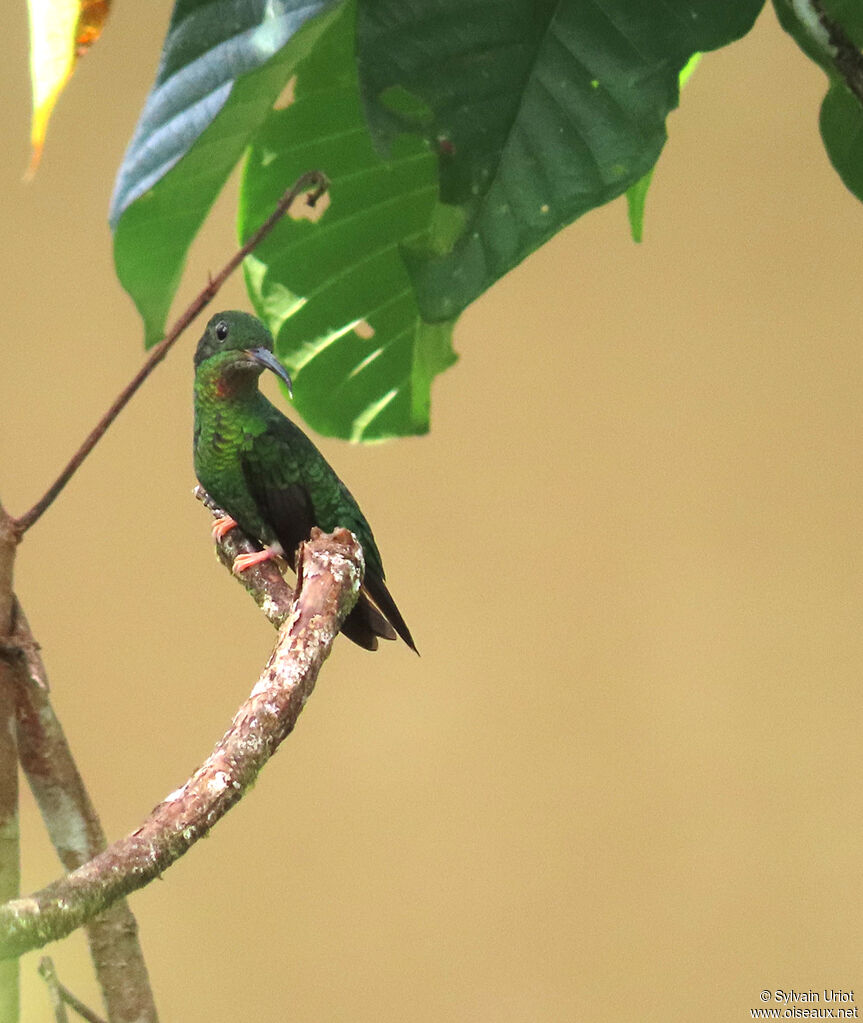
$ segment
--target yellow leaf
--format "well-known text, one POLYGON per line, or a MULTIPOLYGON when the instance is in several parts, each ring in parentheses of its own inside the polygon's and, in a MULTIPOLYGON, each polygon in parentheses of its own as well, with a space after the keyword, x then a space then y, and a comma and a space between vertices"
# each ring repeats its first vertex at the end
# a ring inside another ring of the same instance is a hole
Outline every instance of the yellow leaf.
POLYGON ((72 73, 76 62, 100 35, 111 0, 28 0, 30 28, 30 62, 33 105, 31 136, 32 151, 28 177, 34 173, 40 160, 48 122, 59 95, 72 73))

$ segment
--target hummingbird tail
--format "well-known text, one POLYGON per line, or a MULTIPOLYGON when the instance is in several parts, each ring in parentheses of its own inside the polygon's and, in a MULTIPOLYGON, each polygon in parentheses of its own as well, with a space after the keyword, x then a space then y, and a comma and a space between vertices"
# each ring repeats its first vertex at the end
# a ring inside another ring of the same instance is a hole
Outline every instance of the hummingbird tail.
POLYGON ((381 575, 367 568, 366 574, 361 593, 361 598, 357 605, 362 602, 362 597, 366 595, 368 604, 373 602, 373 606, 378 618, 382 618, 387 632, 377 631, 377 635, 387 638, 396 638, 396 633, 415 653, 419 653, 413 640, 410 631, 388 589, 381 575))
POLYGON ((397 634, 384 617, 371 602, 362 590, 358 602, 342 626, 341 633, 363 648, 372 651, 377 650, 379 638, 393 640, 397 639, 397 634))

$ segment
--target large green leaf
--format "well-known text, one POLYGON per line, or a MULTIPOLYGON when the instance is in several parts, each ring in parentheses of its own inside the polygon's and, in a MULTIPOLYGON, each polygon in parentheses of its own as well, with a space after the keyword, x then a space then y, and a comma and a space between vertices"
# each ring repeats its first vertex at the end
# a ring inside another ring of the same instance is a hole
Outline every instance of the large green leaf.
POLYGON ((221 188, 301 57, 310 49, 327 20, 319 17, 301 33, 308 20, 333 5, 329 0, 178 0, 171 20, 157 77, 118 175, 110 212, 118 277, 135 302, 144 320, 148 344, 159 339, 179 281, 188 248, 221 188))
POLYGON ((420 133, 439 154, 440 200, 452 231, 444 247, 439 239, 411 257, 410 267, 423 316, 431 322, 451 319, 492 283, 571 220, 623 193, 651 169, 665 141, 665 117, 678 103, 678 74, 694 52, 713 49, 742 36, 751 26, 764 0, 590 0, 488 0, 465 7, 461 0, 367 0, 359 7, 358 48, 362 91, 370 124, 384 153, 402 132, 420 133))
POLYGON ((322 167, 330 178, 330 206, 319 220, 283 220, 245 263, 247 282, 255 306, 274 331, 278 353, 293 375, 295 405, 308 423, 320 432, 363 441, 428 430, 431 378, 452 363, 451 324, 425 324, 420 317, 402 252, 427 238, 437 190, 435 159, 420 139, 400 139, 387 162, 375 153, 362 117, 353 54, 354 9, 351 4, 319 40, 312 54, 299 65, 293 104, 270 114, 250 149, 241 186, 240 233, 246 238, 271 208, 286 184, 310 166, 322 167))
POLYGON ((820 115, 820 129, 827 153, 835 169, 848 189, 863 202, 863 107, 842 82, 833 82, 822 104, 820 115))

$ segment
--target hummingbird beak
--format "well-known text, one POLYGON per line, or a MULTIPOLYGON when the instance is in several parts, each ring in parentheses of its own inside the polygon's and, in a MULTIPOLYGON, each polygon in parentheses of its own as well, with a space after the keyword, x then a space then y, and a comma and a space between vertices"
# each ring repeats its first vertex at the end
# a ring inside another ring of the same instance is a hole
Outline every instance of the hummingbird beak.
POLYGON ((254 361, 273 372, 281 379, 285 382, 290 396, 293 397, 291 378, 285 369, 269 349, 262 347, 245 350, 245 354, 254 361))

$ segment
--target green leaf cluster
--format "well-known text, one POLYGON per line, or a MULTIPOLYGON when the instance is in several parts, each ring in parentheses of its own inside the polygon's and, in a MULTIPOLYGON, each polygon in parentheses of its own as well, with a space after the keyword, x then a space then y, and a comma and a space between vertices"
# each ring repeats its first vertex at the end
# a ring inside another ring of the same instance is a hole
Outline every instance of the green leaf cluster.
MULTIPOLYGON (((245 158, 239 206, 239 234, 245 239, 269 213, 278 198, 304 170, 322 169, 332 181, 328 207, 319 219, 286 218, 247 261, 245 271, 251 301, 273 330, 279 355, 294 374, 297 407, 319 432, 363 441, 428 430, 432 379, 453 362, 452 327, 463 309, 557 231, 591 209, 627 193, 633 235, 641 238, 646 190, 666 137, 666 119, 698 54, 728 44, 750 30, 764 0, 486 0, 470 5, 443 0, 177 0, 154 87, 118 177, 112 211, 117 272, 142 312, 150 344, 160 336, 189 245, 233 167, 245 158)), ((783 24, 832 77, 822 113, 822 132, 832 159, 850 188, 860 194, 861 109, 826 54, 802 28, 792 0, 774 0, 783 24)), ((857 44, 863 35, 861 5, 851 0, 823 0, 857 44)))

